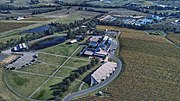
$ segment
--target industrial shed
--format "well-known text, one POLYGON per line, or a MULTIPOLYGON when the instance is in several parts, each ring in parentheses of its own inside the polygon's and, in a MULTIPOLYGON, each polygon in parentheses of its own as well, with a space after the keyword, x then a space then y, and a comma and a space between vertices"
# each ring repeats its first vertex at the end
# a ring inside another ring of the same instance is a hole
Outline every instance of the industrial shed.
POLYGON ((116 70, 117 64, 113 62, 108 62, 104 64, 100 67, 92 74, 91 75, 91 86, 92 86, 101 82, 107 78, 116 70))

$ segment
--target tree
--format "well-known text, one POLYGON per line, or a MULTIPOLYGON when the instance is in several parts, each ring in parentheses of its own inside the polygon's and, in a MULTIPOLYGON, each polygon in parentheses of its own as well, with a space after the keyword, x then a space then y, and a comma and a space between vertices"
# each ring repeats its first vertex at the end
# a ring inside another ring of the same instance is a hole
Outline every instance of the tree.
POLYGON ((87 70, 87 66, 83 66, 83 71, 86 72, 87 70))
POLYGON ((39 2, 39 0, 31 0, 31 3, 34 4, 38 4, 39 2))
POLYGON ((94 67, 96 64, 95 60, 93 60, 95 59, 91 60, 90 64, 94 67))
POLYGON ((80 73, 79 72, 75 72, 74 74, 76 77, 77 79, 80 75, 80 73))
POLYGON ((68 90, 68 85, 61 85, 61 88, 63 92, 68 90))
POLYGON ((64 80, 63 78, 63 83, 69 86, 71 81, 69 78, 65 78, 64 80))
POLYGON ((88 70, 92 68, 93 67, 89 64, 88 63, 87 68, 88 70))
POLYGON ((95 63, 98 64, 99 63, 99 59, 97 58, 95 58, 95 63))
POLYGON ((70 75, 70 80, 73 82, 76 78, 77 77, 73 74, 70 75))
POLYGON ((79 68, 78 70, 80 74, 83 74, 84 73, 83 68, 79 68))
POLYGON ((10 0, 10 3, 14 3, 15 0, 10 0))

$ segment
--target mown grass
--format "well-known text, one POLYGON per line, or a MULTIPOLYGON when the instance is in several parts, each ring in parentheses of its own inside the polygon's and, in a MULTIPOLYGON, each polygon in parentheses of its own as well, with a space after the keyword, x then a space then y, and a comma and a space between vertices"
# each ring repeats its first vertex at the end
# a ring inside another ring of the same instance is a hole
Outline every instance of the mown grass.
POLYGON ((81 60, 75 59, 70 59, 64 66, 76 68, 80 68, 79 67, 87 65, 87 64, 90 62, 81 60))
POLYGON ((40 87, 38 86, 47 78, 45 77, 37 76, 25 74, 13 72, 14 71, 9 71, 8 74, 8 76, 6 80, 8 84, 15 92, 25 97, 27 97, 36 89, 38 88, 36 87, 40 87))
POLYGON ((59 66, 55 66, 44 64, 35 64, 19 69, 21 71, 33 73, 42 74, 49 75, 53 73, 58 67, 59 66))
POLYGON ((47 18, 43 17, 45 18, 39 17, 29 17, 31 18, 27 18, 20 20, 23 21, 47 21, 53 19, 51 18, 47 18))
MULTIPOLYGON (((94 100, 108 100, 115 101, 120 99, 124 101, 125 100, 139 101, 140 100, 148 100, 171 101, 177 101, 180 97, 180 74, 179 76, 180 67, 179 69, 180 63, 180 54, 179 49, 174 46, 166 41, 167 40, 163 38, 158 36, 150 36, 142 32, 129 29, 119 28, 122 32, 120 38, 121 50, 119 55, 122 57, 123 61, 124 70, 122 74, 114 81, 107 86, 108 87, 103 88, 103 91, 112 94, 112 96, 111 97, 107 96, 102 97, 92 96, 82 98, 80 101, 84 101, 89 99, 94 100)), ((116 30, 119 27, 115 27, 116 30)), ((108 28, 107 26, 104 27, 108 28)))
POLYGON ((12 93, 11 93, 2 80, 3 80, 3 74, 2 76, 3 72, 1 67, 0 69, 0 80, 1 78, 0 83, 0 97, 2 97, 2 99, 0 99, 1 101, 3 99, 9 101, 13 101, 14 100, 18 101, 21 99, 19 98, 15 95, 12 93))
POLYGON ((60 77, 64 77, 64 78, 69 76, 72 72, 74 70, 64 67, 62 67, 55 75, 60 77))
POLYGON ((38 61, 39 59, 42 63, 43 62, 54 65, 59 65, 63 64, 66 60, 68 58, 63 57, 55 56, 44 54, 39 54, 38 57, 38 61))
POLYGON ((33 94, 35 95, 31 98, 38 100, 46 100, 54 97, 53 96, 52 94, 53 92, 54 91, 50 90, 52 88, 50 86, 54 85, 62 81, 62 79, 58 78, 51 78, 36 94, 33 94))
POLYGON ((54 54, 60 55, 69 56, 78 48, 78 44, 68 44, 62 43, 62 44, 54 46, 44 49, 40 50, 40 51, 49 53, 54 54))

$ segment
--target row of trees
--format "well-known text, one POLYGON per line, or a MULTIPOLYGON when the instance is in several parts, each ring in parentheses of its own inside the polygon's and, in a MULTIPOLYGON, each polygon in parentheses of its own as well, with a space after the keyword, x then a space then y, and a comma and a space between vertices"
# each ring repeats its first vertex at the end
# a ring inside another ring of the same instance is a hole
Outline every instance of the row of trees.
POLYGON ((65 3, 59 2, 61 3, 57 2, 58 4, 62 4, 64 6, 75 6, 88 7, 101 8, 121 8, 121 6, 117 4, 118 5, 98 5, 90 3, 65 3))
POLYGON ((108 13, 108 11, 98 10, 90 8, 77 7, 79 8, 76 10, 81 10, 93 12, 102 13, 108 13))
POLYGON ((88 31, 93 30, 96 28, 96 24, 94 19, 93 19, 89 21, 82 25, 85 25, 83 26, 78 27, 76 30, 73 30, 69 29, 67 34, 68 38, 73 39, 76 37, 74 36, 81 34, 82 35, 88 31))
POLYGON ((57 84, 53 85, 50 86, 50 90, 54 91, 53 92, 53 94, 52 94, 55 98, 55 99, 62 96, 63 93, 68 90, 68 89, 72 82, 76 80, 76 79, 80 77, 80 75, 84 74, 84 73, 88 71, 86 70, 89 70, 95 66, 99 63, 99 59, 97 58, 93 59, 92 59, 90 63, 91 64, 89 64, 85 66, 83 66, 77 69, 78 70, 74 70, 74 72, 69 75, 69 76, 64 79, 63 80, 63 81, 57 84))
POLYGON ((51 12, 59 10, 62 10, 62 7, 56 7, 52 9, 48 9, 44 10, 45 9, 38 10, 34 10, 32 13, 32 15, 35 15, 45 13, 51 12))
POLYGON ((8 4, 4 5, 6 4, 1 4, 0 6, 0 10, 25 10, 29 9, 42 8, 50 8, 63 7, 60 5, 39 5, 26 7, 22 6, 19 7, 11 5, 6 5, 8 4))

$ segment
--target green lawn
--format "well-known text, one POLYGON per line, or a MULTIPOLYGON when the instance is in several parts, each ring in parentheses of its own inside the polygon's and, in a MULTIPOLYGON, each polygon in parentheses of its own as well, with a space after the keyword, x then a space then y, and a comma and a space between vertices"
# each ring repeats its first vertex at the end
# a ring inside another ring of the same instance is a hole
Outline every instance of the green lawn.
POLYGON ((81 60, 75 59, 71 59, 64 65, 66 66, 74 68, 79 68, 79 67, 87 65, 87 64, 90 62, 81 60))
POLYGON ((39 54, 38 57, 39 60, 43 62, 47 62, 46 63, 59 65, 63 64, 66 60, 67 58, 62 57, 58 57, 50 55, 43 54, 39 54))
POLYGON ((78 48, 78 44, 67 44, 63 43, 63 44, 58 45, 44 49, 40 50, 40 51, 49 53, 54 54, 60 55, 69 56, 78 48))
POLYGON ((74 70, 64 67, 62 67, 55 75, 57 76, 64 77, 64 78, 69 76, 72 72, 74 70))
POLYGON ((34 73, 36 73, 39 74, 37 73, 49 75, 53 73, 58 67, 59 66, 52 66, 44 64, 35 64, 19 69, 21 71, 29 72, 34 73))
POLYGON ((85 59, 88 60, 89 58, 90 57, 86 57, 80 56, 80 53, 84 46, 80 46, 79 50, 75 52, 75 55, 74 53, 72 57, 85 59))
POLYGON ((60 19, 56 22, 59 22, 65 24, 73 23, 75 20, 81 20, 82 19, 80 15, 71 15, 73 16, 68 16, 60 19))
POLYGON ((50 86, 54 85, 62 81, 62 79, 56 78, 51 78, 36 94, 33 94, 35 95, 31 98, 35 99, 40 100, 45 100, 53 97, 52 92, 53 94, 53 91, 49 89, 52 88, 50 86))
MULTIPOLYGON (((50 91, 51 87, 49 86, 54 86, 62 81, 62 79, 61 79, 54 78, 50 79, 38 92, 31 98, 41 100, 45 100, 53 98, 52 94, 53 92, 51 89, 50 91)), ((61 99, 67 95, 68 94, 73 92, 77 92, 79 87, 79 83, 81 82, 78 81, 73 81, 69 87, 67 91, 64 92, 62 97, 59 98, 61 99)))
POLYGON ((3 75, 2 77, 3 71, 1 67, 0 70, 0 80, 1 78, 0 83, 0 100, 4 101, 2 100, 3 99, 7 101, 14 101, 12 100, 16 101, 20 101, 21 99, 15 95, 10 91, 9 90, 6 86, 4 82, 2 81, 3 77, 3 75), (1 98, 2 96, 2 99, 1 98))
POLYGON ((7 76, 6 78, 8 79, 6 79, 11 88, 19 94, 23 96, 24 97, 28 97, 33 91, 39 87, 39 86, 47 77, 36 76, 25 74, 20 73, 16 73, 12 71, 9 71, 7 76))

